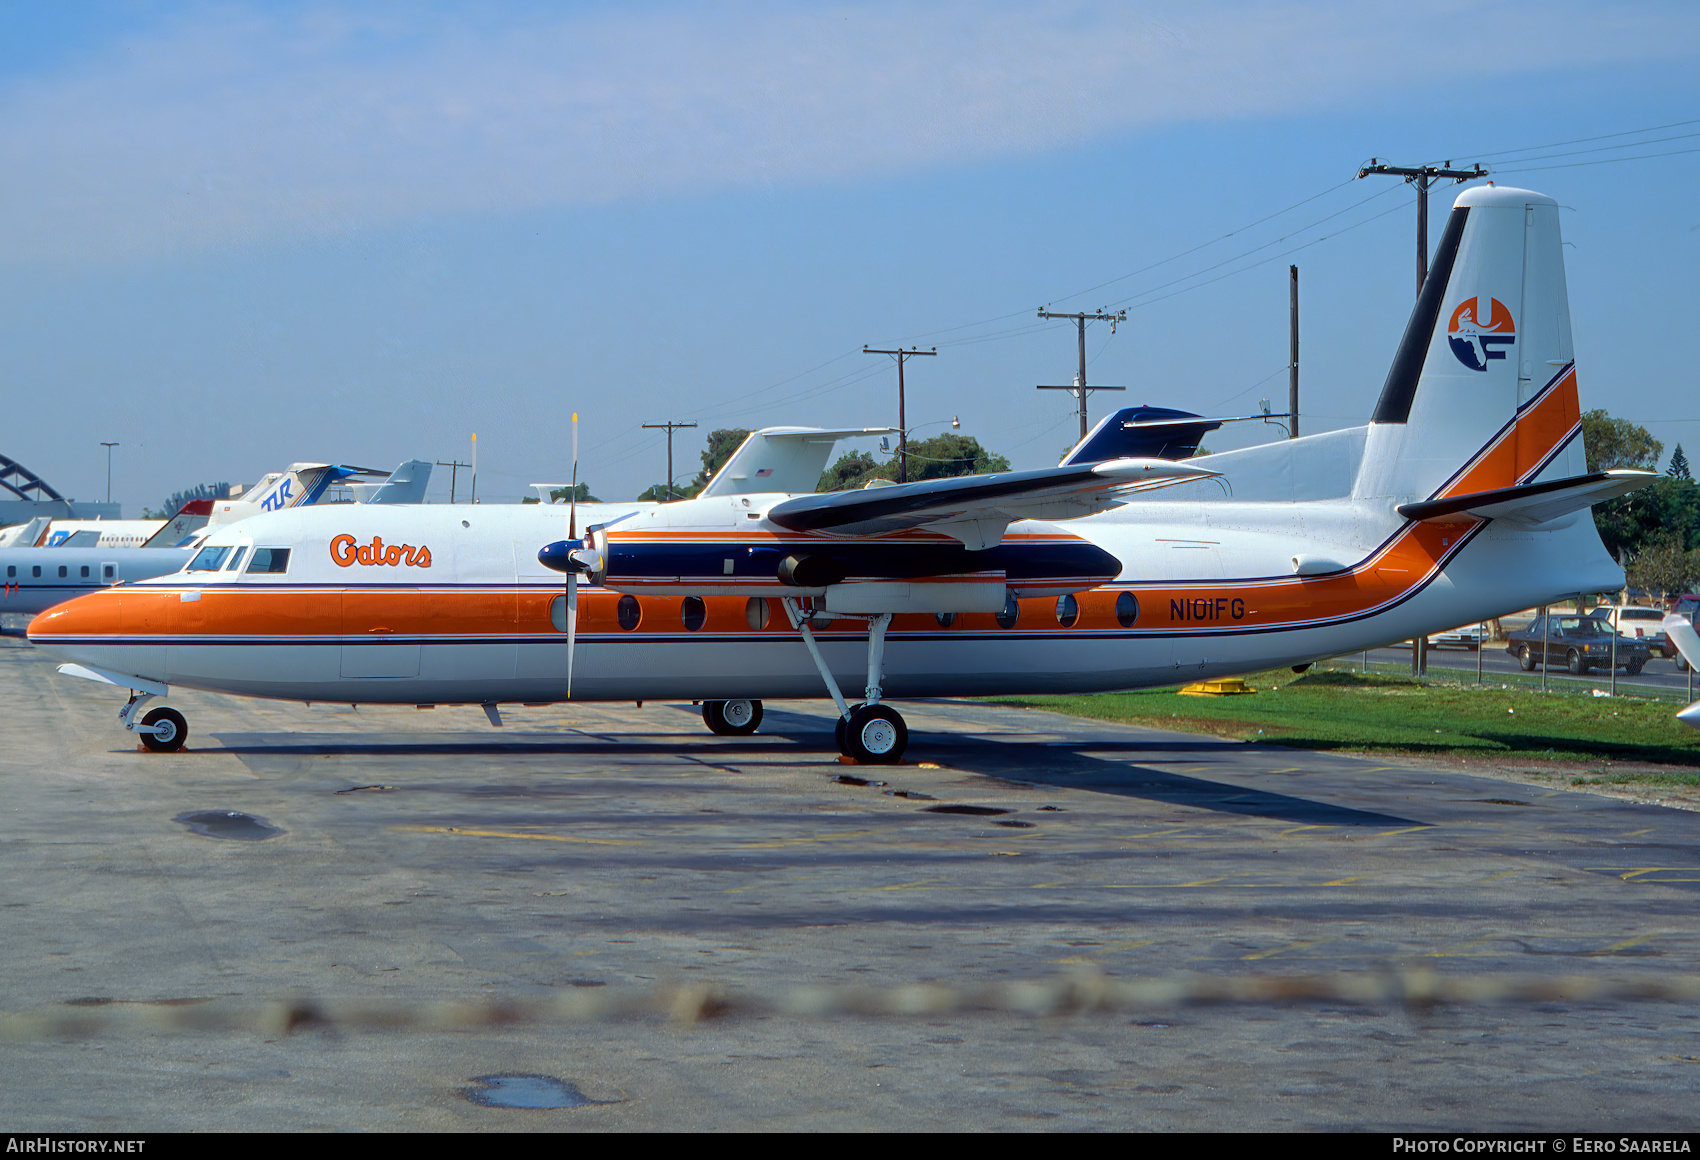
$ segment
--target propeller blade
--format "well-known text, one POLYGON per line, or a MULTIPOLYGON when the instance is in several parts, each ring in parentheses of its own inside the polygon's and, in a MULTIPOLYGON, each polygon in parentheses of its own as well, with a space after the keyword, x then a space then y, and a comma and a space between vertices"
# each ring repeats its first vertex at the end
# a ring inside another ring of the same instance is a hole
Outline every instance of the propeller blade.
POLYGON ((572 416, 571 436, 572 446, 571 489, 569 496, 569 539, 577 539, 576 522, 576 507, 578 452, 578 417, 576 411, 572 416))
POLYGON ((576 645, 576 632, 578 581, 576 572, 569 571, 566 575, 567 597, 567 696, 570 700, 576 645))

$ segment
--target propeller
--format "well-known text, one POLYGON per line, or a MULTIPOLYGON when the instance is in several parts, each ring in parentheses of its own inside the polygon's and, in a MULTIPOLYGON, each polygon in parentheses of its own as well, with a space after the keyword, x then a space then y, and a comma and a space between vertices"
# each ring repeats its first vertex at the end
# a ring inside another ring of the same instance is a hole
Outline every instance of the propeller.
MULTIPOLYGON (((571 699, 572 679, 576 646, 577 598, 578 579, 576 570, 568 570, 565 574, 566 581, 567 659, 567 698, 571 699)), ((577 541, 576 513, 578 452, 578 416, 574 411, 571 422, 572 460, 569 500, 569 541, 577 541)))
POLYGON ((572 415, 572 489, 569 499, 569 538, 546 545, 538 552, 538 560, 545 567, 565 574, 567 653, 567 694, 570 699, 576 649, 579 580, 581 576, 593 579, 599 577, 605 567, 605 557, 594 545, 579 537, 576 522, 578 439, 577 414, 572 415))

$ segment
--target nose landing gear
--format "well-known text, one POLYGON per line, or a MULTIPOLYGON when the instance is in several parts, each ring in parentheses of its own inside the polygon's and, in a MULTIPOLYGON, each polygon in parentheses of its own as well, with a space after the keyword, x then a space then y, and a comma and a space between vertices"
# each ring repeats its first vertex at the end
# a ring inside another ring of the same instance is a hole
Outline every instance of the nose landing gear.
POLYGON ((186 719, 180 712, 170 708, 162 707, 151 710, 138 723, 135 718, 143 706, 154 694, 133 692, 129 700, 119 714, 119 720, 126 730, 139 736, 146 747, 154 752, 174 752, 184 748, 188 734, 186 719))

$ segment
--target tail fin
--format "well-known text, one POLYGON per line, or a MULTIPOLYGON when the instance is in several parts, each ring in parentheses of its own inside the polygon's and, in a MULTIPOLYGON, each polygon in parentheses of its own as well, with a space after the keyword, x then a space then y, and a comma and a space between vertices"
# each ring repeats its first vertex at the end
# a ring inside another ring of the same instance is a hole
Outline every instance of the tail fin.
POLYGON ((1514 487, 1543 478, 1581 476, 1585 471, 1557 203, 1551 197, 1525 190, 1487 185, 1467 189, 1457 199, 1375 409, 1354 494, 1361 498, 1420 499, 1514 487))
POLYGON ((1061 461, 1059 466, 1096 463, 1121 458, 1185 459, 1195 455, 1204 436, 1222 426, 1220 421, 1206 419, 1193 413, 1161 407, 1139 406, 1120 409, 1099 422, 1061 461))
POLYGON ((384 504, 414 504, 423 503, 433 464, 426 461, 410 460, 402 463, 381 482, 351 482, 349 486, 355 494, 357 502, 384 504))
POLYGON ((168 548, 175 547, 207 525, 210 519, 215 501, 211 499, 186 501, 177 513, 140 546, 147 548, 168 548))

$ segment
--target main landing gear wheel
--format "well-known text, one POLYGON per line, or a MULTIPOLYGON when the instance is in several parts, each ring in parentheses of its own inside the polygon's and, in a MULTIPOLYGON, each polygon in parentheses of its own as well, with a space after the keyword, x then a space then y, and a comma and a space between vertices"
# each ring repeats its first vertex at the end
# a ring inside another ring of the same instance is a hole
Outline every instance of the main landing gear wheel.
POLYGON ((858 762, 865 764, 894 764, 900 759, 907 745, 907 728, 902 716, 895 710, 884 704, 864 705, 855 707, 848 719, 840 718, 844 752, 858 762))
MULTIPOLYGON (((846 737, 847 718, 840 716, 835 719, 835 743, 840 753, 849 756, 846 737)), ((865 703, 858 703, 849 707, 851 715, 865 707, 865 703)))
POLYGON ((152 731, 137 730, 145 747, 157 752, 170 752, 182 749, 186 742, 188 732, 186 720, 182 714, 173 709, 163 707, 154 709, 144 716, 142 725, 154 727, 152 731))
POLYGON ((705 701, 702 705, 702 714, 705 723, 712 732, 718 735, 746 735, 757 731, 763 716, 763 709, 761 700, 740 699, 720 701, 705 701))

